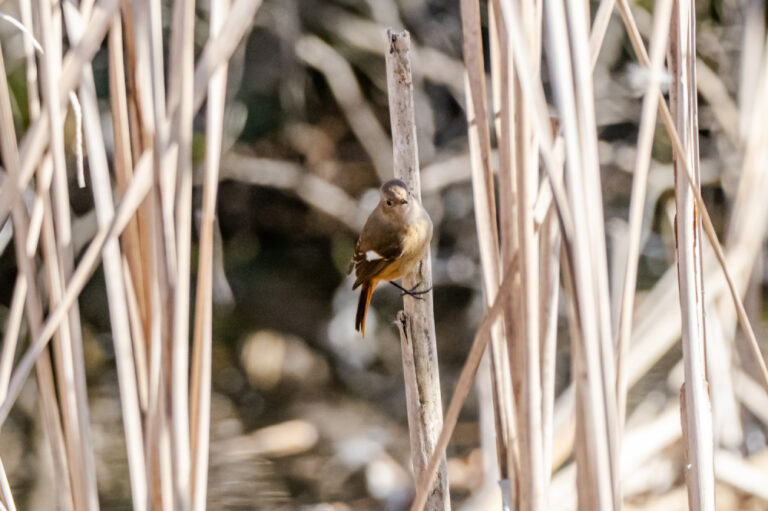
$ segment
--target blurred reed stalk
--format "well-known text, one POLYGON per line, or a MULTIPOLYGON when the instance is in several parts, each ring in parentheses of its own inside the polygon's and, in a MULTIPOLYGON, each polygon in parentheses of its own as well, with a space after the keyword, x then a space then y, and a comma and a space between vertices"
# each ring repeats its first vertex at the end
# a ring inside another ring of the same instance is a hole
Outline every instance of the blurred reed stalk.
MULTIPOLYGON (((405 295, 404 300, 404 310, 398 314, 397 324, 400 332, 413 469, 415 480, 419 481, 426 469, 431 456, 436 452, 436 444, 443 422, 433 305, 433 295, 430 291, 418 299, 405 295)), ((398 32, 388 29, 387 34, 386 66, 390 117, 392 133, 395 177, 403 180, 413 195, 421 202, 421 191, 412 80, 410 48, 410 36, 407 31, 398 32)), ((450 510, 450 494, 443 447, 436 479, 430 490, 425 509, 432 510, 450 510)), ((418 285, 420 289, 432 289, 431 256, 429 250, 411 274, 403 277, 403 286, 408 290, 418 285)))
MULTIPOLYGON (((97 482, 85 384, 84 359, 77 297, 102 260, 119 384, 133 509, 204 509, 206 500, 210 406, 211 284, 212 224, 215 212, 227 63, 260 5, 260 0, 236 0, 230 10, 224 2, 212 2, 209 38, 196 65, 194 40, 195 2, 178 0, 173 7, 167 98, 164 89, 163 27, 160 1, 120 4, 117 0, 40 2, 33 6, 22 0, 22 25, 30 35, 25 40, 30 126, 17 144, 4 63, 0 55, 0 142, 3 165, 8 176, 0 192, 0 221, 12 215, 18 272, 0 366, 0 427, 5 421, 34 365, 43 420, 52 455, 58 509, 99 509, 97 482), (75 265, 64 139, 63 122, 72 92, 81 110, 98 231, 75 265), (204 198, 191 386, 189 347, 190 260, 192 229, 192 125, 209 89, 204 198), (109 102, 112 113, 114 184, 111 180, 91 62, 108 32, 109 102), (28 349, 13 367, 24 307, 31 337, 28 349), (20 197, 35 177, 35 199, 30 212, 20 197), (42 249, 43 289, 36 279, 38 243, 42 249), (41 46, 41 92, 33 48, 41 46), (62 56, 62 28, 66 29, 70 49, 62 56), (54 364, 52 368, 47 344, 53 337, 54 364), (43 296, 49 300, 48 315, 44 317, 43 296), (43 45, 32 44, 37 33, 43 45)), ((16 509, 4 469, 0 469, 0 500, 6 509, 16 509)))

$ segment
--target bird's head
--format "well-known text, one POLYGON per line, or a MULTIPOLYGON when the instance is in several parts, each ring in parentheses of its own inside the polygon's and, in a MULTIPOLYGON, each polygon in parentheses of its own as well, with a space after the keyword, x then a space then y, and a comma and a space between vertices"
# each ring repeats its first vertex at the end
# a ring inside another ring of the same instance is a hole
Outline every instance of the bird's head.
POLYGON ((385 183, 381 186, 380 193, 382 209, 387 213, 394 214, 405 214, 410 208, 413 202, 412 197, 405 183, 398 179, 393 179, 385 183))

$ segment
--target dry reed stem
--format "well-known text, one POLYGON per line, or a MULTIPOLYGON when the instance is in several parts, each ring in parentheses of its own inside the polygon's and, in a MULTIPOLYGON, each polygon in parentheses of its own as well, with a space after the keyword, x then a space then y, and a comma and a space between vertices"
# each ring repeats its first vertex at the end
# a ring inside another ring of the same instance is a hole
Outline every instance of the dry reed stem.
MULTIPOLYGON (((541 376, 540 301, 539 295, 540 275, 538 246, 540 241, 535 237, 533 216, 539 177, 538 142, 532 123, 530 105, 522 99, 519 78, 514 78, 514 94, 515 122, 513 128, 514 138, 514 173, 516 197, 517 240, 520 262, 520 297, 519 303, 520 336, 515 354, 521 370, 517 418, 520 441, 520 466, 526 468, 520 475, 520 495, 521 505, 530 510, 546 509, 546 462, 544 456, 542 382, 541 376)), ((541 8, 542 3, 518 2, 525 29, 524 46, 512 46, 512 53, 525 52, 531 55, 535 73, 532 78, 539 79, 540 33, 536 20, 536 9, 541 8)))
MULTIPOLYGON (((512 162, 515 146, 512 120, 514 116, 514 78, 511 51, 498 1, 488 2, 492 86, 494 117, 494 126, 498 143, 499 222, 502 264, 507 265, 518 249, 516 218, 516 184, 512 162)), ((519 492, 521 474, 520 467, 520 451, 516 420, 515 394, 513 389, 521 387, 517 382, 521 377, 513 363, 513 350, 519 343, 520 310, 509 303, 505 308, 505 325, 507 358, 492 364, 489 352, 488 374, 491 394, 490 406, 493 413, 496 428, 498 471, 503 500, 505 508, 514 508, 519 492), (507 403, 499 402, 500 398, 505 398, 507 403), (494 370, 502 372, 498 376, 494 370)), ((474 101, 468 101, 469 108, 474 112, 474 101)))
POLYGON ((633 316, 642 226, 648 175, 651 161, 651 152, 655 128, 659 89, 658 84, 663 68, 673 0, 665 0, 655 5, 653 33, 650 44, 651 51, 649 75, 649 79, 644 96, 637 145, 637 149, 629 210, 629 228, 626 261, 623 274, 623 284, 619 309, 617 339, 617 374, 616 378, 617 408, 620 432, 624 424, 626 412, 627 372, 625 365, 627 361, 633 316))
POLYGON ((183 509, 191 509, 193 483, 189 393, 189 327, 192 214, 192 160, 193 110, 194 36, 195 9, 194 0, 176 0, 174 4, 171 38, 168 80, 169 88, 167 109, 171 132, 171 138, 178 146, 177 166, 175 171, 176 182, 171 184, 175 192, 175 209, 176 249, 174 301, 172 355, 172 411, 176 457, 175 476, 180 484, 178 505, 183 509))
MULTIPOLYGON (((463 50, 466 69, 465 79, 466 109, 476 225, 485 293, 486 305, 490 306, 496 296, 500 279, 499 272, 499 245, 496 221, 496 208, 492 172, 490 166, 490 127, 486 109, 487 105, 479 4, 473 0, 462 0, 460 4, 463 38, 463 50)), ((500 466, 502 479, 509 478, 508 465, 514 464, 515 455, 510 453, 509 441, 515 437, 513 433, 514 407, 510 376, 508 346, 505 341, 503 320, 499 318, 492 328, 492 337, 490 353, 494 409, 497 427, 497 442, 500 460, 506 460, 500 466)), ((510 496, 504 495, 504 501, 511 502, 510 496)))
MULTIPOLYGON (((222 138, 224 110, 226 94, 227 65, 219 67, 211 79, 208 93, 206 135, 206 153, 200 238, 199 245, 198 277, 195 308, 194 341, 191 384, 191 430, 193 471, 192 488, 192 510, 201 511, 206 508, 207 481, 210 427, 212 343, 212 295, 214 227, 222 138)), ((225 0, 211 5, 210 18, 211 38, 219 35, 229 7, 229 0, 225 0)))
MULTIPOLYGON (((123 270, 123 280, 126 290, 126 299, 131 327, 131 338, 137 380, 139 408, 146 413, 148 405, 148 372, 144 326, 147 321, 147 306, 149 301, 146 280, 147 264, 142 246, 143 242, 140 229, 141 209, 136 218, 131 219, 120 238, 122 251, 126 260, 123 270)), ((120 15, 114 15, 108 38, 110 104, 112 113, 112 122, 114 146, 113 162, 117 195, 123 195, 129 185, 133 172, 128 103, 126 89, 126 78, 124 70, 122 24, 120 15)))
POLYGON ((610 465, 614 497, 614 507, 618 508, 621 504, 619 465, 619 447, 617 443, 617 430, 615 380, 615 366, 616 356, 611 325, 610 297, 608 279, 607 249, 605 242, 604 216, 600 168, 597 147, 598 136, 594 100, 594 92, 589 43, 589 13, 580 12, 575 2, 566 2, 568 10, 568 25, 570 29, 575 89, 577 100, 579 127, 581 138, 585 193, 587 200, 585 204, 590 238, 591 263, 595 282, 595 307, 598 319, 599 345, 601 368, 601 381, 608 447, 608 461, 610 465))
POLYGON ((674 159, 676 170, 675 195, 677 208, 675 232, 682 325, 682 339, 685 383, 681 392, 684 450, 687 465, 685 471, 689 497, 689 508, 693 511, 714 511, 715 500, 714 487, 712 414, 705 365, 705 345, 702 254, 701 249, 701 231, 698 212, 691 195, 691 188, 684 182, 678 161, 687 159, 696 189, 699 185, 698 158, 698 116, 696 94, 695 55, 695 6, 690 2, 678 1, 670 30, 669 66, 673 81, 670 91, 670 103, 685 152, 676 154, 674 159))
POLYGON ((131 332, 132 347, 134 355, 134 362, 136 366, 136 379, 139 408, 143 415, 147 413, 149 396, 148 388, 149 380, 145 337, 139 309, 139 303, 133 285, 133 280, 126 257, 123 255, 122 263, 123 275, 126 293, 126 303, 128 307, 128 314, 131 332))
MULTIPOLYGON (((442 403, 439 379, 433 306, 433 295, 429 291, 419 301, 410 297, 404 298, 404 310, 397 314, 403 352, 404 374, 413 371, 414 378, 406 392, 409 428, 411 432, 411 452, 414 473, 417 480, 421 477, 432 454, 437 452, 441 460, 440 475, 429 493, 427 510, 450 510, 450 495, 445 464, 445 450, 436 451, 436 441, 443 424, 442 403)), ((399 32, 387 30, 386 64, 394 162, 394 176, 402 179, 416 199, 421 203, 421 193, 410 56, 410 37, 407 31, 399 32)), ((417 285, 424 289, 432 289, 431 255, 428 251, 412 273, 403 277, 403 287, 411 289, 417 285)))
POLYGON ((473 380, 490 338, 492 326, 503 311, 504 304, 512 295, 513 286, 518 268, 518 259, 515 255, 504 271, 504 278, 494 301, 487 310, 475 335, 446 412, 444 423, 433 452, 417 484, 415 498, 409 510, 414 511, 421 511, 426 503, 428 492, 456 425, 460 411, 472 385, 473 380))

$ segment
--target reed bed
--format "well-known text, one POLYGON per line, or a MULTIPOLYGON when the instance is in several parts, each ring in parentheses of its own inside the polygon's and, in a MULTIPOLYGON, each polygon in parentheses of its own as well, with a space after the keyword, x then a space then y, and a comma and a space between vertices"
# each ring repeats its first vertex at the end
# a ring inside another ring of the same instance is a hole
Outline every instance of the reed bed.
MULTIPOLYGON (((450 403, 437 449, 445 448, 485 345, 491 350, 491 373, 477 376, 491 379, 502 496, 498 502, 505 509, 645 509, 642 504, 631 504, 642 463, 666 458, 669 445, 681 441, 684 455, 684 484, 688 510, 716 509, 716 486, 731 459, 716 448, 729 442, 722 432, 735 395, 713 390, 716 382, 730 381, 732 366, 718 361, 737 342, 743 342, 757 362, 756 378, 765 382, 764 360, 742 302, 748 269, 736 265, 739 252, 753 262, 754 249, 732 243, 721 247, 700 192, 698 98, 704 88, 697 83, 696 42, 696 7, 693 2, 655 2, 647 52, 628 1, 602 1, 593 16, 588 2, 489 0, 488 5, 488 43, 482 43, 479 2, 461 1, 470 150, 477 226, 488 309, 450 403), (628 232, 615 265, 609 266, 595 112, 593 70, 615 9, 619 14, 643 70, 644 92, 633 175, 628 232), (675 178, 674 228, 677 263, 636 308, 638 258, 641 250, 648 177, 657 108, 672 144, 675 178), (661 321, 652 300, 664 292, 679 319, 667 327, 664 351, 682 335, 683 356, 680 400, 662 413, 626 425, 628 390, 649 366, 633 369, 634 355, 645 352, 653 341, 648 332, 648 321, 661 321), (554 375, 568 368, 555 367, 553 321, 558 302, 558 279, 562 279, 563 298, 567 304, 571 385, 553 401, 554 375), (498 150, 498 180, 492 179, 489 154, 494 143, 498 150), (660 433, 650 450, 640 435, 660 433), (744 339, 733 339, 736 317, 744 330, 744 339), (668 99, 659 88, 668 76, 670 80, 668 99), (485 88, 487 71, 493 83, 491 94, 485 88), (619 285, 609 288, 609 270, 619 285), (717 317, 727 307, 725 327, 717 317), (553 426, 553 417, 571 416, 553 426), (717 313, 708 303, 720 303, 717 313)), ((421 509, 430 474, 421 477, 412 510, 421 509)), ((753 164, 747 152, 740 179, 750 179, 753 164)), ((741 468, 747 473, 750 462, 737 456, 741 468)), ((744 205, 733 202, 734 218, 744 205)))
MULTIPOLYGON (((11 316, 3 343, 0 425, 5 422, 34 366, 36 372, 37 392, 53 462, 54 504, 58 509, 96 509, 100 508, 85 376, 83 342, 77 297, 99 264, 103 264, 130 478, 131 502, 135 509, 206 509, 210 412, 212 227, 221 151, 222 114, 228 61, 260 4, 258 0, 210 3, 209 38, 195 60, 195 2, 173 2, 169 56, 164 53, 160 2, 20 2, 22 19, 15 24, 24 31, 30 127, 17 135, 6 79, 0 80, 0 107, 3 167, 6 174, 2 189, 2 224, 10 215, 18 271, 11 316), (85 151, 97 228, 85 250, 76 261, 62 125, 70 102, 78 119, 76 143, 80 165, 85 151), (193 118, 207 95, 206 143, 200 247, 197 274, 193 353, 189 354, 193 166, 191 161, 193 118), (107 154, 91 59, 103 45, 107 48, 113 154, 107 154), (23 310, 30 330, 30 343, 24 350, 19 339, 23 310), (29 186, 35 191, 31 212, 21 198, 29 186), (163 63, 168 62, 167 90, 163 63)), ((6 509, 15 509, 12 489, 2 470, 2 502, 6 509)), ((7 76, 0 58, 0 75, 7 76)))
MULTIPOLYGON (((294 55, 292 65, 324 82, 374 179, 403 178, 426 205, 455 184, 470 181, 479 264, 468 287, 482 291, 482 314, 460 371, 441 386, 438 367, 440 316, 431 292, 421 302, 407 298, 398 319, 411 453, 402 468, 382 450, 370 455, 413 480, 405 485, 409 509, 614 510, 766 508, 768 379, 756 286, 768 220, 768 178, 761 165, 768 159, 768 62, 763 2, 746 2, 737 102, 712 64, 697 54, 697 7, 692 0, 657 0, 650 12, 627 0, 459 0, 462 62, 401 31, 403 20, 417 24, 404 5, 378 0, 366 2, 367 20, 346 5, 312 5, 315 26, 303 32, 277 23, 294 55), (631 146, 617 149, 601 138, 601 54, 610 45, 633 55, 637 97, 620 101, 629 111, 621 119, 637 127, 631 146), (477 388, 484 473, 471 498, 459 502, 451 490, 451 442, 474 384, 477 388), (439 159, 425 83, 439 84, 465 119, 467 153, 439 159), (727 148, 730 181, 725 228, 714 223, 702 190, 711 183, 712 152, 700 147, 702 103, 707 106, 706 135, 727 148), (668 269, 648 290, 638 280, 656 216, 670 233, 668 269), (622 166, 631 179, 628 213, 617 221, 606 196, 611 172, 622 166), (665 392, 636 390, 665 357, 665 392), (381 124, 382 104, 366 87, 387 91, 391 133, 381 124), (669 166, 653 153, 661 145, 669 149, 669 166)), ((229 65, 262 0, 212 0, 207 7, 207 40, 196 48, 201 6, 191 0, 123 2, 112 0, 19 1, 19 19, 2 18, 23 33, 27 125, 6 79, 0 80, 1 225, 10 224, 16 269, 0 353, 0 433, 33 381, 53 507, 73 510, 105 508, 87 383, 84 323, 77 300, 100 265, 103 270, 132 506, 136 509, 207 509, 212 450, 214 314, 217 274, 224 274, 216 212, 219 183, 223 180, 286 191, 349 231, 360 229, 366 210, 350 193, 340 160, 322 169, 313 156, 317 140, 342 144, 343 135, 314 134, 302 164, 250 153, 227 139, 225 110, 229 65), (94 205, 90 232, 72 214, 68 175, 74 167, 94 205), (204 120, 204 162, 192 161, 196 119, 204 120), (97 96, 97 58, 107 62, 108 95, 97 96), (74 151, 67 144, 68 117, 75 118, 74 151)), ((298 419, 226 440, 224 452, 307 452, 319 441, 315 426, 298 419)), ((403 286, 432 286, 446 262, 429 255, 403 286)), ((13 488, 0 453, 0 509, 17 510, 13 488)), ((324 131, 303 118, 289 138, 299 148, 302 130, 324 131)), ((237 505, 269 508, 267 500, 237 505)), ((0 50, 0 77, 8 75, 0 50)), ((336 481, 330 470, 317 477, 336 481)))

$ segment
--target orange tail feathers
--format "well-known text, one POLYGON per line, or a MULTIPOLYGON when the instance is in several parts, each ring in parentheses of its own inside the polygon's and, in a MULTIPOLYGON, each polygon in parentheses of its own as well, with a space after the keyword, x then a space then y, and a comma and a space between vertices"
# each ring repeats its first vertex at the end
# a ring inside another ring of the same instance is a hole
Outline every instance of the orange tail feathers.
POLYGON ((355 329, 361 332, 362 337, 364 338, 365 324, 366 313, 370 303, 373 290, 376 284, 376 281, 365 281, 362 285, 355 322, 355 329))

